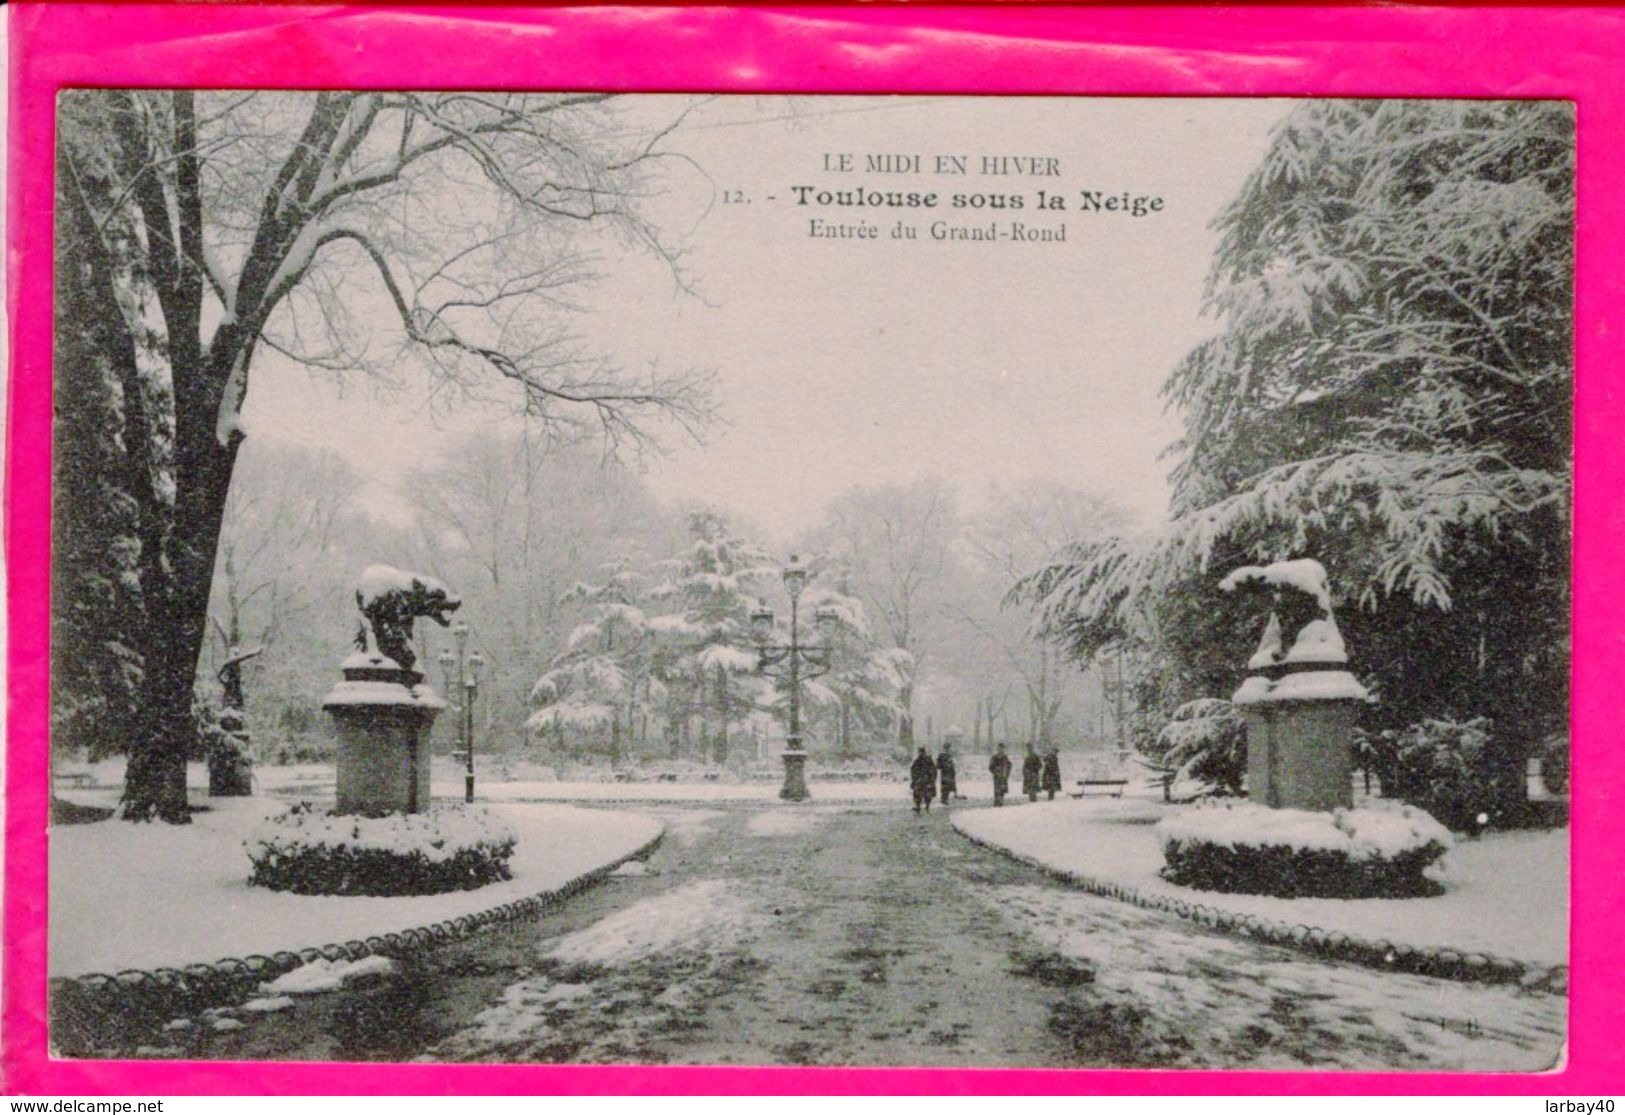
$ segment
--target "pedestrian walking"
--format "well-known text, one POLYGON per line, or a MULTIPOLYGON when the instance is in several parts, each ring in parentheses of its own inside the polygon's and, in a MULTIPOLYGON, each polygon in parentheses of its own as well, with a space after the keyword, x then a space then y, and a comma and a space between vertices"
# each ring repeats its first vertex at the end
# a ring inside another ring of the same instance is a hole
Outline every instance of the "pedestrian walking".
POLYGON ((937 759, 936 764, 939 786, 939 797, 946 808, 949 804, 951 799, 957 792, 956 767, 951 748, 945 745, 937 759))
POLYGON ((913 799, 913 811, 918 815, 923 808, 928 813, 935 792, 936 776, 936 768, 925 747, 921 746, 910 767, 910 780, 913 799))
POLYGON ((989 768, 993 781, 994 806, 1002 806, 1004 799, 1008 792, 1012 764, 1004 744, 999 744, 990 761, 989 768))
POLYGON ((1036 802, 1040 790, 1043 762, 1032 745, 1028 743, 1022 769, 1022 790, 1031 802, 1036 802))
POLYGON ((1062 782, 1057 748, 1051 747, 1043 759, 1042 776, 1042 789, 1047 792, 1048 800, 1053 801, 1056 793, 1062 789, 1062 782))

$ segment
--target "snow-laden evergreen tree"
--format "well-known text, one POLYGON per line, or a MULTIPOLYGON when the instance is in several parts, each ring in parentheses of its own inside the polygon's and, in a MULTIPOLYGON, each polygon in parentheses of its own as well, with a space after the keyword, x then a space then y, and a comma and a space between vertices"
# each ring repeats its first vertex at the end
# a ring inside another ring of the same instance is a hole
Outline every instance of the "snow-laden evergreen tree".
POLYGON ((606 755, 612 764, 619 764, 631 748, 642 742, 650 706, 664 699, 665 688, 653 675, 654 634, 640 596, 644 578, 624 556, 606 566, 604 579, 598 584, 579 583, 563 595, 561 603, 585 606, 588 618, 570 632, 566 647, 531 689, 531 701, 536 710, 526 723, 534 739, 545 744, 606 755))
POLYGON ((1246 728, 1243 720, 1230 701, 1222 698, 1200 698, 1177 708, 1160 734, 1164 752, 1163 765, 1173 779, 1193 779, 1220 796, 1238 795, 1242 790, 1246 775, 1246 728))
POLYGON ((1490 716, 1496 725, 1485 765, 1509 797, 1521 789, 1521 759, 1544 732, 1562 726, 1567 702, 1574 143, 1572 107, 1552 101, 1315 101, 1298 107, 1278 126, 1264 159, 1216 222, 1221 236, 1206 302, 1220 329, 1172 370, 1164 394, 1184 417, 1168 526, 1153 535, 1076 547, 1021 585, 1076 654, 1087 657, 1108 646, 1130 646, 1159 678, 1164 710, 1233 684, 1257 617, 1241 617, 1213 591, 1219 577, 1237 564, 1302 556, 1319 558, 1345 600, 1339 613, 1356 668, 1376 689, 1375 725, 1400 726, 1430 716, 1490 716), (1216 655, 1232 663, 1228 677, 1215 677, 1216 655))
POLYGON ((721 515, 702 511, 689 516, 690 543, 683 553, 658 565, 664 578, 649 595, 671 609, 647 620, 656 641, 653 671, 666 689, 665 716, 669 753, 720 762, 727 758, 735 735, 755 709, 768 682, 756 673, 758 660, 750 630, 750 614, 765 584, 780 574, 764 548, 735 536, 721 515))

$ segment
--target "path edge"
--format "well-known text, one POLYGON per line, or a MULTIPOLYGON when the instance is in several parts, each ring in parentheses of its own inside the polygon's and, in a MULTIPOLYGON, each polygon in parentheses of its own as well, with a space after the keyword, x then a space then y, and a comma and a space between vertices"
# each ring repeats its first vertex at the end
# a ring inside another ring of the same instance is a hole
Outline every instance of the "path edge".
POLYGON ((171 1002, 176 1016, 224 1005, 258 989, 259 985, 316 960, 353 961, 376 955, 397 959, 463 940, 492 925, 509 923, 550 911, 603 880, 626 862, 648 857, 666 837, 666 824, 656 821, 661 827, 648 839, 618 858, 573 877, 556 887, 428 925, 339 942, 174 967, 121 970, 113 974, 95 972, 49 979, 46 1014, 55 1022, 58 1007, 97 1013, 132 1010, 149 1011, 171 1002))
POLYGON ((969 842, 1032 867, 1081 891, 1147 909, 1171 914, 1218 932, 1297 949, 1382 970, 1398 971, 1466 982, 1502 984, 1516 983, 1530 990, 1567 995, 1568 964, 1546 966, 1475 950, 1396 943, 1383 938, 1371 939, 1354 934, 1241 913, 1171 895, 1151 894, 1136 887, 1061 868, 962 829, 957 816, 949 820, 955 832, 969 842))

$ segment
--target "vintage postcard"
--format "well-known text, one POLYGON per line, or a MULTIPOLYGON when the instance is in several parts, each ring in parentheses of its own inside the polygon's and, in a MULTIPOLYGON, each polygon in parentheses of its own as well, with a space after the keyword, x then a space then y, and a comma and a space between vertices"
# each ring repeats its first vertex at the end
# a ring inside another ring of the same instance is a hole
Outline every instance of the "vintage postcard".
POLYGON ((1570 568, 1574 370, 1575 110, 1562 100, 744 95, 116 89, 65 90, 56 99, 49 1042, 61 1059, 1371 1071, 1537 1073, 1563 1065, 1568 1037, 1570 568))

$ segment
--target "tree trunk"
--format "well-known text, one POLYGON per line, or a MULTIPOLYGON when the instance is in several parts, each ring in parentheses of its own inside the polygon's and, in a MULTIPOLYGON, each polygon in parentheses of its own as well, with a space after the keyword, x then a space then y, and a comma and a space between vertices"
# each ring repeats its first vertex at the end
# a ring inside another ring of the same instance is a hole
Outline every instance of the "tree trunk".
MULTIPOLYGON (((176 470, 176 505, 168 549, 170 568, 166 583, 149 595, 149 615, 143 641, 146 677, 142 692, 142 720, 132 740, 120 813, 126 819, 187 823, 186 762, 195 738, 192 710, 194 679, 206 636, 210 589, 227 495, 240 437, 234 437, 226 448, 219 445, 208 417, 183 408, 177 391, 176 470)), ((177 382, 184 373, 176 369, 177 382)))
MULTIPOLYGON (((127 726, 128 762, 120 815, 128 819, 188 823, 185 783, 187 754, 193 743, 192 704, 193 680, 206 635, 209 591, 236 444, 224 449, 214 440, 213 422, 219 392, 200 380, 197 346, 183 335, 169 340, 176 411, 174 443, 176 494, 173 512, 158 491, 157 440, 136 362, 136 340, 121 311, 114 272, 118 264, 100 240, 84 198, 73 191, 66 218, 76 223, 65 248, 60 280, 77 280, 99 297, 99 313, 77 316, 116 369, 124 399, 124 444, 130 493, 139 507, 144 621, 129 635, 140 651, 144 674, 133 719, 127 726)), ((195 321, 182 314, 183 325, 190 324, 195 339, 195 321)))
POLYGON ((60 175, 57 189, 58 249, 55 286, 57 317, 54 328, 56 442, 53 463, 52 675, 53 717, 63 705, 92 698, 93 714, 66 733, 53 721, 53 745, 83 744, 92 758, 127 749, 139 715, 139 679, 131 677, 130 665, 140 665, 141 637, 146 625, 145 584, 162 570, 161 549, 167 515, 154 472, 152 421, 138 367, 136 343, 120 303, 115 273, 121 264, 102 243, 87 198, 93 194, 104 202, 112 188, 105 178, 80 175, 69 186, 60 175), (136 543, 134 558, 109 563, 115 541, 136 543))
MULTIPOLYGON (((227 340, 206 357, 194 347, 170 342, 171 372, 175 406, 174 455, 175 499, 167 546, 168 570, 149 595, 149 616, 143 647, 147 668, 143 699, 145 725, 134 740, 120 812, 127 819, 188 823, 185 786, 186 762, 194 741, 192 698, 195 674, 206 639, 210 591, 233 469, 243 435, 234 432, 223 447, 216 436, 216 424, 226 373, 224 353, 237 351, 230 342, 231 326, 222 325, 220 332, 227 340)), ((240 358, 247 363, 252 353, 244 351, 240 358)))

